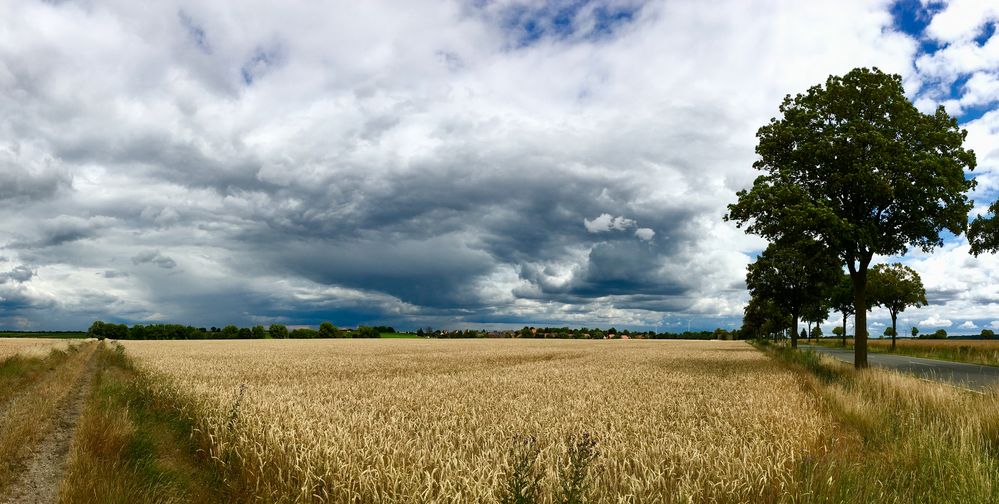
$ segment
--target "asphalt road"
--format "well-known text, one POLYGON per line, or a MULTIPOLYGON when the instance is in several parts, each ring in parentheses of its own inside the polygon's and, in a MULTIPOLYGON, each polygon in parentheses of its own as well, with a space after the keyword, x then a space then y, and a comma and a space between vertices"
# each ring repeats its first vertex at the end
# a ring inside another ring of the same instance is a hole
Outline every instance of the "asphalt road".
MULTIPOLYGON (((978 391, 983 391, 989 388, 997 389, 995 384, 999 384, 999 367, 986 366, 922 358, 894 354, 872 353, 868 352, 868 360, 870 365, 891 369, 912 374, 921 378, 939 381, 978 391)), ((813 350, 852 364, 854 360, 854 354, 852 349, 844 349, 807 345, 798 345, 802 348, 813 350)))

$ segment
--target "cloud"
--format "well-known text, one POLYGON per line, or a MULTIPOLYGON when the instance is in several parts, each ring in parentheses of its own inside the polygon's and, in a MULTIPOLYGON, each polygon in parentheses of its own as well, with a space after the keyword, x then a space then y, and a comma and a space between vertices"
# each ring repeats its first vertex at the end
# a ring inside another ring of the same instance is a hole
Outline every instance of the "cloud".
POLYGON ((930 317, 919 322, 919 325, 927 327, 936 328, 950 327, 952 324, 951 320, 943 319, 935 314, 930 316, 930 317))
POLYGON ((4 273, 0 273, 0 284, 10 281, 19 283, 23 283, 28 281, 35 276, 35 272, 29 267, 24 265, 20 265, 8 272, 4 273))
MULTIPOLYGON (((95 9, 81 4, 14 0, 0 4, 0 137, 10 143, 0 148, 0 245, 12 264, 29 264, 38 275, 17 286, 17 317, 52 327, 83 327, 95 317, 126 321, 157 319, 210 326, 263 320, 449 326, 558 324, 662 327, 692 318, 694 325, 738 324, 747 295, 743 283, 746 265, 765 244, 720 220, 728 203, 753 180, 755 130, 776 114, 781 98, 860 65, 902 73, 909 87, 937 88, 951 68, 987 68, 988 48, 915 63, 918 41, 896 30, 886 2, 773 2, 762 7, 735 0, 710 5, 693 2, 469 2, 461 1, 367 2, 350 17, 341 15, 348 4, 256 6, 239 13, 223 2, 106 3, 95 9)), ((927 287, 941 315, 954 319, 996 293, 944 264, 928 263, 927 287)), ((967 83, 966 109, 985 103, 991 82, 983 76, 967 83)), ((987 165, 992 126, 984 119, 972 133, 982 165, 987 165)))
POLYGON ((15 143, 6 146, 0 145, 0 204, 7 202, 20 202, 46 200, 55 196, 58 191, 70 188, 72 178, 55 158, 32 144, 23 145, 15 143))
POLYGON ((976 324, 974 322, 970 321, 966 321, 958 326, 961 329, 976 329, 978 328, 976 324))
POLYGON ((640 228, 635 231, 635 236, 644 241, 650 241, 655 235, 655 231, 649 228, 640 228))
POLYGON ((605 213, 592 220, 584 219, 584 225, 587 231, 591 233, 600 233, 615 230, 623 230, 636 226, 636 221, 621 216, 615 217, 605 213))
POLYGON ((162 255, 160 251, 147 251, 132 257, 131 260, 134 265, 148 264, 152 264, 165 269, 173 269, 178 265, 172 258, 162 255))

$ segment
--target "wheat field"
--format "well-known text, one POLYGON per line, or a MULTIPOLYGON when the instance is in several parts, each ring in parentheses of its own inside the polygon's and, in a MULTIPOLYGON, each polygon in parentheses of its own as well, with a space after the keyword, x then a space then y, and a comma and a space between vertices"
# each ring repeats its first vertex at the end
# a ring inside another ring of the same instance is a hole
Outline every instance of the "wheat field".
POLYGON ((586 434, 596 441, 597 454, 589 472, 588 493, 595 502, 777 501, 793 484, 797 462, 824 450, 833 423, 799 377, 743 342, 698 341, 352 340, 266 340, 258 341, 130 341, 123 344, 151 376, 157 394, 184 407, 205 450, 224 475, 231 493, 269 502, 493 502, 512 470, 512 448, 527 438, 536 448, 542 502, 551 502, 567 455, 566 441, 586 434))
POLYGON ((51 350, 56 349, 65 350, 74 342, 79 343, 81 340, 50 338, 0 338, 0 359, 6 358, 16 354, 25 357, 42 357, 48 354, 51 350))

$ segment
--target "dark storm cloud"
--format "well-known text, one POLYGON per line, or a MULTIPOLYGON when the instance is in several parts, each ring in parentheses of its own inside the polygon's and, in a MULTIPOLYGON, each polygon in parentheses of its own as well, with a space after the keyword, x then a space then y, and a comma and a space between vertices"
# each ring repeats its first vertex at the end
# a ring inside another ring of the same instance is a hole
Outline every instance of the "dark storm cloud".
MULTIPOLYGON (((622 293, 682 295, 691 287, 659 272, 660 266, 688 236, 687 219, 697 208, 665 209, 657 216, 646 210, 635 212, 625 204, 634 193, 630 187, 617 187, 615 181, 605 177, 582 177, 567 171, 539 169, 518 177, 483 169, 471 174, 454 169, 421 170, 390 180, 371 189, 342 190, 349 182, 335 189, 342 197, 310 199, 305 209, 269 215, 267 227, 251 227, 238 239, 252 243, 253 249, 272 249, 272 262, 291 272, 317 282, 385 292, 405 302, 430 308, 484 308, 497 301, 477 294, 478 283, 504 265, 519 273, 521 279, 537 286, 541 295, 572 294, 576 301, 622 293), (662 239, 647 243, 634 236, 634 229, 596 235, 585 229, 584 220, 608 211, 626 211, 640 219, 643 226, 654 226, 662 239), (540 273, 544 263, 573 260, 566 250, 575 247, 593 247, 578 277, 565 287, 555 287, 540 273)), ((532 299, 540 298, 520 288, 513 293, 532 299)))
POLYGON ((473 280, 490 272, 494 264, 486 254, 469 248, 457 237, 440 236, 429 240, 370 241, 358 242, 348 238, 339 242, 317 240, 284 245, 276 252, 277 260, 285 269, 321 284, 341 285, 384 292, 411 303, 431 307, 452 306, 458 308, 469 306, 479 306, 484 302, 475 294, 473 280))
POLYGON ((97 236, 100 230, 112 224, 113 220, 102 216, 87 219, 66 215, 62 215, 46 220, 40 223, 37 228, 31 231, 31 237, 15 241, 7 246, 13 249, 39 249, 57 246, 97 236))
POLYGON ((147 251, 132 257, 131 260, 134 265, 148 264, 152 264, 161 268, 168 269, 174 269, 177 265, 175 260, 169 257, 162 255, 160 251, 147 251))

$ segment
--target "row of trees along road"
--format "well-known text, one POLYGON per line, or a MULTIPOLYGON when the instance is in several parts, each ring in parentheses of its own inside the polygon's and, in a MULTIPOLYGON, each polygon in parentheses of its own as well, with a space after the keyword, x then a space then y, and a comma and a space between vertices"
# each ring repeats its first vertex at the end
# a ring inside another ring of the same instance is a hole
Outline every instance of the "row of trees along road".
MULTIPOLYGON (((855 321, 855 367, 867 367, 867 336, 868 286, 872 257, 904 255, 911 247, 928 252, 943 244, 941 233, 944 229, 958 235, 968 228, 968 214, 973 205, 966 195, 976 184, 964 174, 976 166, 975 152, 963 147, 966 134, 941 106, 932 114, 923 114, 906 98, 900 76, 860 67, 842 76, 831 76, 823 83, 794 96, 786 96, 779 108, 780 115, 758 130, 757 160, 753 167, 761 172, 749 189, 737 192, 737 202, 728 206, 726 219, 772 242, 749 271, 747 282, 753 293, 767 298, 752 308, 754 317, 782 311, 792 319, 794 339, 802 306, 814 296, 811 292, 833 289, 840 280, 824 270, 834 262, 840 272, 844 264, 849 275, 855 321), (809 291, 801 302, 787 301, 787 295, 809 291), (764 285, 771 279, 779 285, 764 285)), ((990 217, 972 223, 969 239, 975 253, 999 247, 999 223, 990 217)))

